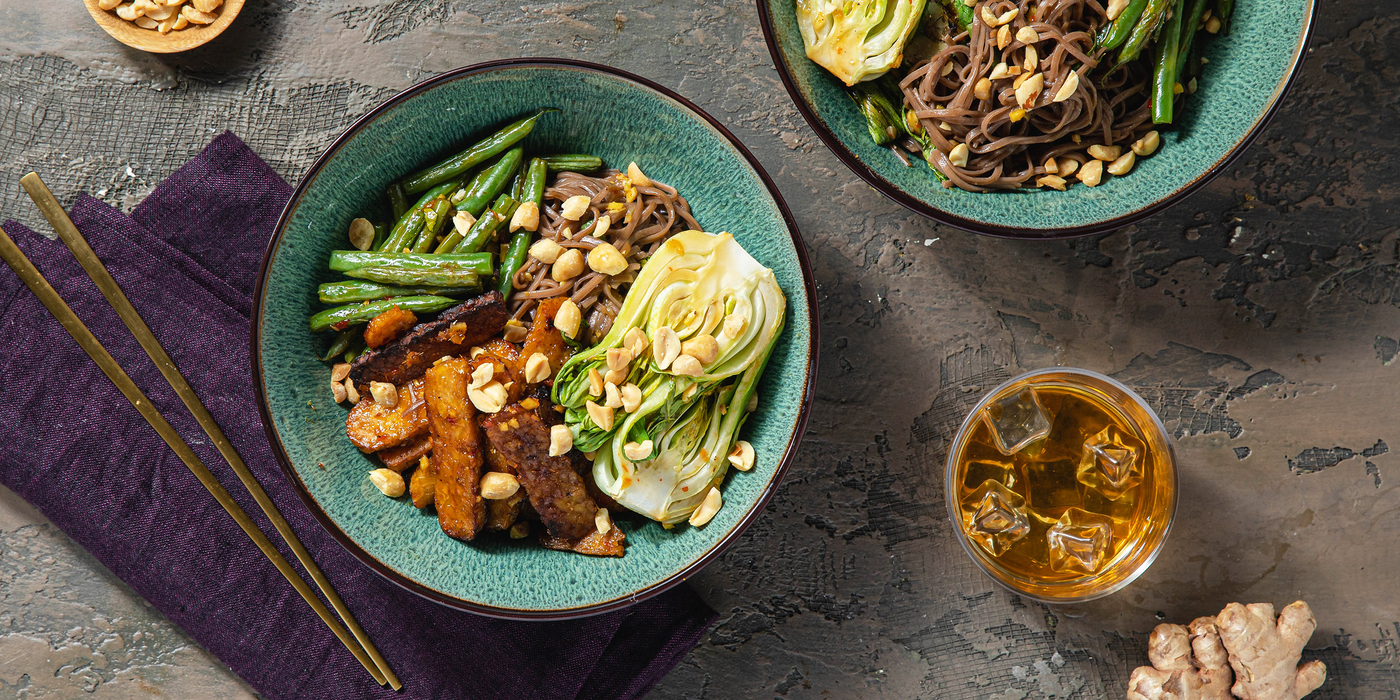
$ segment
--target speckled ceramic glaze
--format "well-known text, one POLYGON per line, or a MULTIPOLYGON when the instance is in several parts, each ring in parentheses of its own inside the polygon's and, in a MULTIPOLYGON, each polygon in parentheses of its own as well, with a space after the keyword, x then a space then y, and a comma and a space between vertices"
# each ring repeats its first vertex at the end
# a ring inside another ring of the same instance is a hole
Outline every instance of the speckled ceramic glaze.
POLYGON ((448 73, 399 94, 349 128, 313 166, 288 204, 263 264, 253 331, 254 371, 270 436, 291 479, 323 523, 347 548, 390 579, 439 602, 492 615, 532 618, 590 614, 634 603, 678 582, 732 543, 768 500, 793 455, 805 423, 816 362, 816 313, 805 251, 778 192, 749 153, 719 124, 664 88, 611 69, 563 61, 534 60, 485 64, 448 73), (405 499, 386 499, 366 478, 375 463, 353 447, 344 434, 347 409, 331 399, 327 367, 312 355, 320 342, 308 331, 306 318, 319 309, 315 286, 334 277, 325 267, 331 250, 347 247, 344 231, 355 216, 380 213, 385 188, 393 181, 466 146, 512 120, 544 106, 562 110, 542 117, 526 144, 528 153, 579 152, 596 154, 613 167, 636 160, 650 176, 677 187, 706 231, 729 231, 759 261, 773 269, 787 298, 787 324, 760 385, 761 402, 741 434, 754 445, 758 461, 752 472, 732 472, 723 488, 725 506, 707 527, 665 530, 656 524, 620 523, 627 535, 627 554, 618 560, 544 550, 532 538, 518 542, 489 533, 468 544, 444 536, 432 511, 421 512, 405 499))
POLYGON ((1163 131, 1162 146, 1154 156, 1140 160, 1129 176, 1107 178, 1105 183, 1093 189, 1075 185, 1067 193, 1041 189, 1010 192, 975 193, 943 188, 920 161, 907 168, 888 150, 873 144, 861 115, 838 80, 807 58, 796 22, 794 0, 757 0, 762 24, 772 57, 792 98, 816 133, 855 173, 895 201, 935 220, 979 233, 1009 237, 1048 238, 1091 234, 1120 227, 1154 214, 1203 185, 1249 145, 1271 115, 1301 65, 1314 20, 1315 0, 1284 0, 1237 3, 1229 37, 1204 37, 1206 64, 1198 91, 1190 100, 1179 123, 1163 131))

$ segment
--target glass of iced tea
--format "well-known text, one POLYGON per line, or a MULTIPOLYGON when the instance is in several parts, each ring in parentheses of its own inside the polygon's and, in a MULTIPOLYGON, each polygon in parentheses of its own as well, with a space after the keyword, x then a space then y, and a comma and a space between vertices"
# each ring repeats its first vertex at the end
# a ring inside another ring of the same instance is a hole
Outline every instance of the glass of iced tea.
POLYGON ((1034 599, 1055 603, 1079 602, 1105 596, 1126 586, 1151 564, 1164 542, 1177 506, 1177 475, 1167 431, 1150 407, 1133 391, 1106 376, 1080 369, 1050 368, 1018 376, 987 394, 964 421, 950 449, 946 467, 946 501, 963 547, 980 567, 999 582, 1034 599))

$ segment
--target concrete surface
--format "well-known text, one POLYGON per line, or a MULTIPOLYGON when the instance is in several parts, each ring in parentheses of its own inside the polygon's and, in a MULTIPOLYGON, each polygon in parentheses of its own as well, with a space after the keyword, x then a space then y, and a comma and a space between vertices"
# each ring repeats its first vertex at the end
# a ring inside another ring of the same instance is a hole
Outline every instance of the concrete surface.
MULTIPOLYGON (((816 265, 823 325, 822 365, 816 406, 800 460, 763 518, 727 556, 691 581, 723 616, 704 642, 650 698, 972 698, 997 700, 1122 697, 1129 670, 1145 661, 1145 634, 1161 620, 1186 621, 1234 601, 1311 602, 1320 624, 1307 657, 1326 660, 1330 677, 1316 697, 1393 698, 1400 694, 1400 581, 1397 469, 1400 331, 1400 169, 1395 159, 1400 120, 1400 8, 1387 0, 1325 4, 1303 78, 1261 140, 1222 177, 1178 207, 1121 233, 1061 243, 1005 242, 938 227, 879 197, 839 164, 802 122, 772 68, 751 3, 571 1, 528 4, 442 0, 357 5, 319 0, 251 0, 234 27, 211 46, 177 57, 144 56, 110 41, 73 1, 34 11, 28 3, 0 2, 0 156, 7 185, 0 188, 0 212, 37 226, 41 220, 13 181, 34 168, 68 201, 84 190, 128 209, 219 131, 232 128, 291 182, 350 120, 401 88, 447 68, 516 55, 570 56, 620 66, 677 89, 730 126, 771 172, 795 213, 816 265), (951 536, 938 479, 944 444, 979 391, 1018 371, 1058 363, 1107 372, 1138 388, 1175 431, 1182 472, 1182 511, 1164 553, 1138 583, 1104 601, 1073 607, 1046 607, 1011 596, 977 572, 951 536)), ((248 689, 21 501, 0 497, 0 698, 244 697, 248 689)))

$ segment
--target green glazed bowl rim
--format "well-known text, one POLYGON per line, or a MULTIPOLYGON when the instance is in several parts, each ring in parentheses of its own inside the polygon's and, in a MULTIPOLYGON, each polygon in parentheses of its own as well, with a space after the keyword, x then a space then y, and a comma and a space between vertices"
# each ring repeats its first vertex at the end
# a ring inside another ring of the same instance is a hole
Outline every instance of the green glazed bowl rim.
POLYGON ((992 224, 960 216, 938 208, 914 196, 888 181, 855 155, 828 126, 802 94, 781 51, 768 7, 770 1, 789 2, 793 0, 756 0, 760 25, 773 63, 788 93, 806 122, 828 148, 855 174, 879 192, 902 206, 937 222, 975 233, 993 237, 1029 240, 1053 240, 1079 237, 1112 231, 1146 219, 1173 206, 1213 180, 1248 149, 1275 115, 1287 94, 1299 77, 1317 19, 1318 2, 1309 0, 1305 20, 1290 68, 1273 92, 1265 109, 1250 128, 1221 158, 1180 189, 1124 215, 1080 226, 1032 231, 992 224))
POLYGON ((446 606, 491 617, 521 620, 558 620, 585 617, 625 608, 654 596, 684 581, 730 548, 766 508, 795 459, 814 401, 820 342, 816 287, 808 254, 793 217, 778 188, 753 154, 720 122, 681 95, 650 80, 616 68, 574 59, 535 57, 489 61, 448 71, 416 84, 391 97, 353 122, 324 150, 299 181, 279 219, 263 256, 254 290, 250 330, 250 356, 255 395, 264 431, 285 477, 323 528, 352 555, 395 585, 427 599, 446 606), (673 101, 715 130, 741 155, 756 174, 781 213, 801 270, 810 325, 805 385, 791 436, 777 469, 755 503, 723 538, 692 562, 648 586, 600 603, 576 607, 540 610, 499 607, 449 596, 395 571, 369 553, 335 523, 315 499, 292 464, 270 413, 264 381, 260 345, 265 297, 265 283, 288 224, 305 193, 325 165, 363 128, 410 98, 457 79, 507 69, 532 66, 574 69, 597 73, 653 91, 673 101))

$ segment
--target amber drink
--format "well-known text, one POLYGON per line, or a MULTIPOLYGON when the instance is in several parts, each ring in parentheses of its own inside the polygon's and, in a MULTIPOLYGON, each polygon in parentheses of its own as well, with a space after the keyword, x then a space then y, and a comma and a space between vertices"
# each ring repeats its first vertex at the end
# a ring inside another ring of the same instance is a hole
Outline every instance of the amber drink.
POLYGON ((965 420, 950 450, 946 470, 948 507, 965 549, 989 575, 1016 591, 1046 602, 1080 602, 1107 595, 1127 585, 1152 562, 1166 537, 1176 506, 1176 470, 1168 435, 1152 410, 1131 390, 1108 377, 1079 369, 1053 368, 1019 376, 989 393, 965 420))

